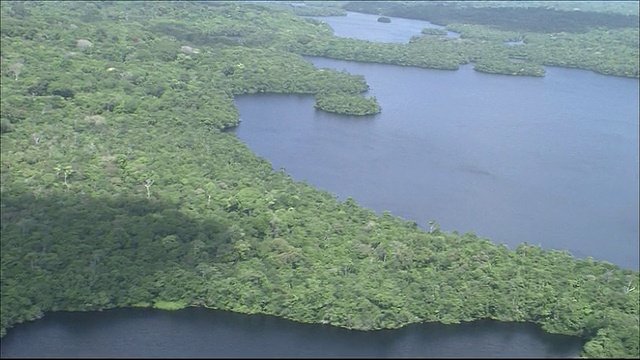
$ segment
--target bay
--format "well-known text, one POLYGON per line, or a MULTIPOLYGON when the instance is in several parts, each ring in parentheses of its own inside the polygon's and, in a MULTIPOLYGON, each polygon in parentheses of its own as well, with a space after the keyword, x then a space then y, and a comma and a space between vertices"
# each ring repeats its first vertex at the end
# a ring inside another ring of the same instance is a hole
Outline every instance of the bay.
POLYGON ((314 109, 314 97, 291 95, 247 95, 236 98, 242 121, 235 133, 256 153, 272 162, 275 169, 283 168, 295 178, 336 194, 340 198, 352 197, 360 204, 379 212, 388 211, 425 227, 429 220, 436 220, 444 230, 474 233, 513 248, 523 242, 552 249, 565 250, 578 257, 590 257, 611 262, 628 269, 638 269, 638 80, 604 76, 583 70, 550 68, 545 78, 515 77, 477 73, 468 65, 455 72, 312 58, 314 65, 363 74, 372 88, 367 95, 375 95, 383 110, 379 115, 360 118, 332 114, 314 109))

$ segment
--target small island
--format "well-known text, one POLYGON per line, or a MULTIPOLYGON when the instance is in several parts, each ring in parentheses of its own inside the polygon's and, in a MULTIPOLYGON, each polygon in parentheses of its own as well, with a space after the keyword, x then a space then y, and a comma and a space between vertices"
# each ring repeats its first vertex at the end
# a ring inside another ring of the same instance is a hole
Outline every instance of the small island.
POLYGON ((376 20, 379 22, 384 23, 390 23, 391 21, 391 19, 387 17, 380 17, 376 20))
POLYGON ((360 116, 377 114, 381 112, 381 109, 375 97, 366 98, 356 94, 321 93, 316 95, 316 102, 315 107, 325 111, 348 115, 355 115, 360 116))

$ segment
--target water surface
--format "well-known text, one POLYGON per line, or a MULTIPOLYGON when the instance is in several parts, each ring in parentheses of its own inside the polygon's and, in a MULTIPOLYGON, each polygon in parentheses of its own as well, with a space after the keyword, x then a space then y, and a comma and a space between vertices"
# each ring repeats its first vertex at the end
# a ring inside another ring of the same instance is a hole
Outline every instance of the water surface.
POLYGON ((548 358, 576 356, 581 351, 582 341, 573 337, 546 334, 533 324, 517 324, 488 321, 458 325, 426 324, 412 325, 402 329, 370 332, 351 331, 326 325, 302 324, 268 316, 252 316, 212 310, 192 308, 174 312, 145 309, 125 309, 88 313, 58 313, 50 314, 35 322, 17 325, 2 339, 0 354, 2 358, 33 357, 79 358, 108 357, 169 358, 358 358, 442 357, 515 357, 548 358))
MULTIPOLYGON (((425 28, 431 28, 444 29, 443 26, 433 24, 427 21, 400 18, 384 16, 392 20, 390 23, 383 23, 376 21, 380 16, 376 15, 351 12, 347 12, 347 16, 309 17, 325 22, 333 28, 335 36, 379 42, 385 42, 408 43, 411 37, 421 35, 421 31, 425 28)), ((460 38, 460 33, 447 31, 447 38, 460 38)))
POLYGON ((568 251, 575 256, 605 260, 630 269, 638 269, 638 80, 606 76, 575 69, 548 68, 546 77, 517 77, 478 73, 468 64, 456 72, 317 58, 309 58, 315 65, 364 75, 382 108, 379 115, 360 118, 331 114, 315 109, 313 96, 281 95, 247 95, 236 98, 242 121, 236 132, 238 137, 259 155, 271 161, 276 169, 285 168, 293 177, 334 193, 341 198, 352 197, 360 204, 380 213, 385 210, 425 226, 429 220, 437 220, 444 230, 471 231, 512 248, 523 242, 568 251))

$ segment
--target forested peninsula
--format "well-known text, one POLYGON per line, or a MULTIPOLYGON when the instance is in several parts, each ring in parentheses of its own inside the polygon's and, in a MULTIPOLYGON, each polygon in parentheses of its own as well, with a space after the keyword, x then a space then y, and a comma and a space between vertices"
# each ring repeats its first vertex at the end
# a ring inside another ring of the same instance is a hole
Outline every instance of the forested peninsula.
MULTIPOLYGON (((586 8, 598 6, 597 2, 569 2, 565 4, 552 1, 534 6, 527 1, 515 2, 513 6, 508 6, 509 2, 502 2, 499 7, 492 7, 486 2, 417 1, 413 2, 401 1, 374 2, 358 1, 345 4, 342 8, 351 11, 429 21, 434 24, 445 26, 448 30, 461 33, 460 39, 440 39, 439 43, 432 38, 418 37, 408 45, 408 49, 416 48, 427 39, 431 40, 427 47, 441 53, 449 54, 449 66, 444 65, 448 60, 419 63, 418 56, 409 56, 410 60, 389 61, 394 64, 446 68, 458 68, 452 64, 476 63, 475 70, 484 72, 513 75, 544 76, 542 65, 587 69, 603 74, 639 78, 639 18, 636 10, 631 13, 580 11, 579 7, 586 3, 586 8), (553 6, 568 5, 576 7, 570 11, 557 11, 553 6), (521 46, 510 46, 508 42, 521 42, 521 46), (518 59, 517 64, 509 60, 518 59), (443 44, 449 47, 446 51, 443 44)), ((637 9, 637 4, 631 4, 624 9, 637 9)), ((607 2, 601 2, 600 8, 608 8, 607 2)), ((415 49, 426 53, 425 49, 415 49)))
MULTIPOLYGON (((198 306, 251 314, 269 314, 301 322, 322 323, 358 330, 397 328, 414 322, 456 323, 481 319, 537 323, 548 332, 579 336, 585 340, 582 357, 639 357, 639 274, 599 260, 574 258, 566 252, 522 244, 513 250, 474 235, 442 232, 435 222, 429 231, 421 230, 416 223, 363 208, 354 199, 338 200, 334 195, 295 180, 255 154, 229 130, 239 123, 233 96, 250 93, 316 94, 317 106, 342 113, 375 113, 377 101, 360 96, 368 88, 364 77, 313 66, 300 55, 314 55, 406 65, 454 69, 471 58, 455 44, 467 42, 478 58, 485 56, 482 43, 469 38, 455 42, 427 33, 408 44, 380 44, 334 37, 327 24, 259 3, 189 2, 2 2, 1 7, 1 80, 0 267, 0 330, 3 337, 15 323, 36 319, 54 311, 90 311, 120 307, 154 307, 170 309, 198 306)), ((619 36, 622 43, 638 29, 599 30, 602 37, 619 36)), ((481 30, 468 23, 469 32, 507 30, 481 30)), ((635 69, 620 59, 620 69, 635 69)))

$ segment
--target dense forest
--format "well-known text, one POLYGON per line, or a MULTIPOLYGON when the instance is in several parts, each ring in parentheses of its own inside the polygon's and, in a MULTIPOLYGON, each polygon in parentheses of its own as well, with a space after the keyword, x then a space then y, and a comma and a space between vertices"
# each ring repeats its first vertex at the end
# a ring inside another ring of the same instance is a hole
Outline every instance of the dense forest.
MULTIPOLYGON (((300 55, 315 55, 416 66, 451 68, 471 59, 491 69, 490 53, 512 56, 507 47, 475 38, 500 38, 514 34, 472 23, 455 25, 468 38, 460 40, 467 53, 440 35, 423 34, 408 44, 379 44, 335 37, 325 23, 300 17, 291 10, 246 3, 202 2, 2 2, 1 7, 1 119, 0 228, 0 335, 5 335, 15 323, 36 319, 53 311, 85 311, 134 306, 174 309, 197 306, 247 313, 270 314, 301 322, 324 323, 359 330, 394 328, 421 322, 456 323, 481 319, 538 323, 545 331, 582 337, 585 342, 582 357, 639 357, 639 274, 593 258, 575 259, 566 252, 523 244, 512 250, 475 235, 441 232, 433 221, 429 230, 386 212, 380 215, 358 205, 354 199, 338 200, 334 195, 297 181, 256 155, 229 130, 239 123, 234 95, 260 92, 314 94, 319 108, 342 113, 369 114, 380 110, 375 99, 360 96, 368 88, 364 77, 313 66, 300 55)), ((617 35, 622 43, 637 35, 637 28, 629 30, 599 30, 603 39, 617 35)), ((591 31, 577 35, 557 35, 579 49, 575 36, 583 36, 586 43, 595 35, 591 31)), ((632 64, 619 62, 620 70, 634 69, 632 64)), ((540 62, 529 65, 537 71, 540 62)))
MULTIPOLYGON (((439 39, 450 48, 442 51, 448 54, 458 54, 458 59, 441 61, 457 61, 461 63, 476 62, 475 70, 493 73, 515 75, 544 76, 542 65, 570 67, 592 70, 604 74, 639 78, 639 47, 640 39, 638 15, 589 11, 557 11, 550 7, 523 7, 529 2, 517 2, 520 6, 509 7, 503 4, 499 7, 477 6, 476 2, 359 2, 345 3, 344 8, 351 11, 429 21, 435 24, 446 26, 448 30, 461 33, 461 40, 439 39), (522 46, 509 46, 504 43, 515 40, 522 41, 522 46), (515 64, 509 58, 517 58, 526 62, 515 64)), ((423 66, 413 59, 407 63, 414 66, 423 66)), ((391 58, 382 61, 397 64, 391 58)), ((583 2, 569 2, 580 7, 583 2)), ((426 67, 446 68, 430 65, 426 67)))
MULTIPOLYGON (((560 11, 547 7, 514 7, 510 6, 498 7, 483 7, 471 6, 465 2, 437 1, 407 2, 394 1, 376 2, 357 1, 348 3, 342 7, 346 10, 430 21, 435 24, 444 25, 452 23, 463 23, 483 25, 489 25, 501 30, 552 33, 567 32, 571 33, 584 32, 594 28, 605 28, 610 29, 638 27, 638 15, 627 15, 616 13, 605 13, 590 11, 560 11)), ((580 7, 579 2, 572 2, 574 7, 580 7)))
POLYGON ((638 15, 640 8, 640 3, 632 1, 620 0, 584 1, 562 1, 548 0, 504 1, 484 0, 480 1, 476 0, 469 0, 459 5, 475 7, 504 7, 515 8, 519 7, 530 8, 539 7, 556 10, 567 11, 584 11, 602 13, 610 13, 626 15, 638 15))

